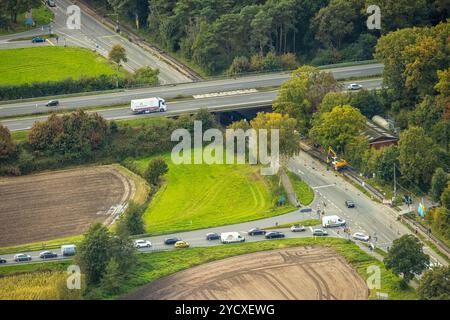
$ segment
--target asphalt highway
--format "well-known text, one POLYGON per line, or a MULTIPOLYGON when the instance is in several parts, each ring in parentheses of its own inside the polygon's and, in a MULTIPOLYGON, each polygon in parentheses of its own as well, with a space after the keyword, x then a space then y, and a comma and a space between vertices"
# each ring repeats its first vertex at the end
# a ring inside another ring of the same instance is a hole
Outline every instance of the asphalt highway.
MULTIPOLYGON (((106 119, 110 120, 129 119, 138 117, 171 116, 183 113, 191 113, 199 110, 203 108, 207 108, 212 111, 234 110, 241 109, 257 108, 266 106, 270 106, 277 95, 277 91, 264 91, 262 92, 247 93, 234 95, 196 99, 191 99, 183 101, 169 102, 167 104, 168 108, 166 113, 135 114, 131 113, 130 106, 96 110, 96 112, 106 119)), ((33 116, 14 119, 7 119, 0 122, 12 131, 25 130, 31 128, 34 122, 39 121, 44 121, 49 115, 33 116)), ((374 79, 357 82, 364 85, 365 88, 370 89, 379 88, 381 84, 380 79, 374 79)))
MULTIPOLYGON (((59 109, 65 109, 88 108, 121 104, 129 104, 131 100, 158 96, 167 99, 173 98, 179 96, 190 96, 200 94, 266 87, 275 87, 279 86, 290 77, 290 73, 278 73, 264 74, 241 77, 235 79, 231 78, 216 80, 154 87, 148 88, 134 89, 111 93, 93 93, 88 95, 64 98, 58 99, 60 103, 59 109)), ((45 106, 49 99, 44 98, 33 101, 0 104, 0 117, 16 116, 44 112, 48 112, 49 108, 45 106)), ((383 65, 379 64, 371 64, 349 67, 324 69, 331 72, 337 80, 347 79, 353 77, 368 77, 382 74, 383 65)), ((367 86, 380 85, 380 80, 377 79, 366 82, 367 86)), ((360 83, 361 81, 354 81, 360 83)))

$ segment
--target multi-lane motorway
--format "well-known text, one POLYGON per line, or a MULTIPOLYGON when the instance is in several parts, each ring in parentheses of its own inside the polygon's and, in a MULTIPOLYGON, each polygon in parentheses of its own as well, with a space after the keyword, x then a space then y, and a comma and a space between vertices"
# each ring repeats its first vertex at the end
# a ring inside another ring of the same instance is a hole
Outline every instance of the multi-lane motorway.
MULTIPOLYGON (((277 74, 273 75, 263 75, 256 77, 210 81, 181 85, 174 87, 161 87, 90 96, 73 97, 60 100, 61 105, 58 109, 90 108, 103 105, 120 104, 128 105, 130 100, 147 97, 158 96, 168 99, 181 95, 189 95, 216 92, 226 92, 234 90, 278 86, 289 77, 285 74, 277 74)), ((255 107, 270 106, 278 91, 262 91, 243 94, 195 99, 190 99, 183 101, 169 102, 166 116, 187 112, 194 112, 206 107, 210 110, 229 110, 255 107)), ((50 109, 44 106, 46 101, 39 101, 0 105, 0 117, 8 117, 48 111, 50 109)), ((160 114, 140 115, 133 115, 128 106, 97 110, 98 113, 108 120, 127 119, 135 117, 152 116, 160 116, 160 114)), ((35 121, 46 120, 46 115, 31 115, 25 118, 7 119, 0 121, 12 131, 29 129, 35 121)), ((381 84, 380 79, 357 81, 368 89, 380 88, 381 84)), ((346 77, 338 74, 345 74, 344 70, 336 71, 339 77, 346 77)))

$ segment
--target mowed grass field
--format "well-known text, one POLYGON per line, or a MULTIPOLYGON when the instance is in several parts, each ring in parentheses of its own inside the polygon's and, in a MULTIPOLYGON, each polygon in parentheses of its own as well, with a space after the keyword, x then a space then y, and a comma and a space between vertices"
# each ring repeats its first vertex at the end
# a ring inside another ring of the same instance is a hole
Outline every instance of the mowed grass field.
POLYGON ((28 83, 63 80, 69 78, 77 79, 83 76, 96 76, 103 75, 124 74, 124 71, 118 71, 104 58, 90 50, 79 48, 46 46, 48 47, 38 47, 0 50, 0 85, 18 85, 28 83))
MULTIPOLYGON (((209 165, 205 164, 191 165, 173 165, 169 155, 164 156, 170 170, 164 177, 164 183, 152 200, 144 215, 144 219, 147 232, 153 234, 171 233, 183 230, 190 230, 236 223, 264 218, 288 212, 294 209, 290 206, 274 207, 276 202, 280 196, 276 188, 276 183, 268 178, 261 176, 259 172, 260 168, 256 166, 244 165, 209 165)), ((146 158, 136 161, 138 169, 143 172, 151 158, 146 158)))

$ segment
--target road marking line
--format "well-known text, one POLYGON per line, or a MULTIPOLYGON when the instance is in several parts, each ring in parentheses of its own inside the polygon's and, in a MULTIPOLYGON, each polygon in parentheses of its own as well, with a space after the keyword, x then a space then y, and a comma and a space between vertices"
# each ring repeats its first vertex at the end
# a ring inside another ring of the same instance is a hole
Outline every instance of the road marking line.
POLYGON ((318 189, 330 187, 335 186, 335 184, 330 184, 328 185, 324 185, 320 186, 312 187, 312 189, 318 189))
POLYGON ((54 44, 48 39, 46 39, 46 42, 50 43, 53 47, 54 46, 56 45, 54 44))

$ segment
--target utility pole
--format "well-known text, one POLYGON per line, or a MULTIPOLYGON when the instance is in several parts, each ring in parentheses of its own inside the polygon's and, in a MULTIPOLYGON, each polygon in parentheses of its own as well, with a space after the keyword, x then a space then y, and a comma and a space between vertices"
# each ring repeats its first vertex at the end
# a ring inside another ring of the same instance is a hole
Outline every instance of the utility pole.
POLYGON ((393 171, 394 183, 394 198, 395 198, 397 193, 396 190, 396 171, 395 162, 393 165, 394 169, 393 167, 394 173, 393 171))

